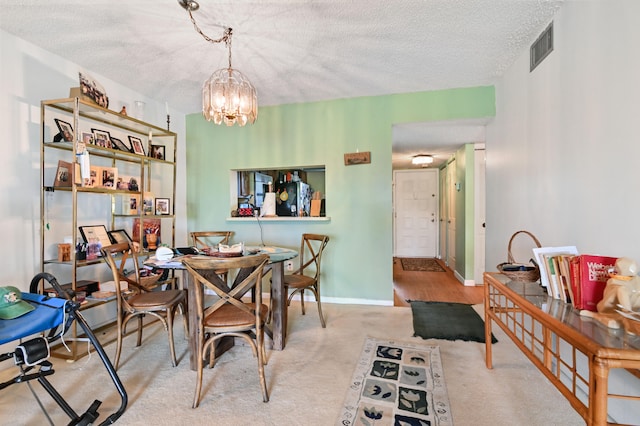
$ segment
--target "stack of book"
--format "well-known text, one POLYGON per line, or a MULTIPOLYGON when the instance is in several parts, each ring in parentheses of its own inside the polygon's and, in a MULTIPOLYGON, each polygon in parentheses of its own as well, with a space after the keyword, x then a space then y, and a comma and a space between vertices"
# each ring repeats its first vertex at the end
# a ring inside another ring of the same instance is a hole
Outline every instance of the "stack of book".
POLYGON ((534 248, 533 252, 540 269, 541 285, 546 287, 548 294, 554 298, 573 305, 576 309, 597 312, 597 303, 602 299, 606 283, 615 265, 617 258, 608 256, 579 254, 575 246, 566 247, 550 247, 534 248))

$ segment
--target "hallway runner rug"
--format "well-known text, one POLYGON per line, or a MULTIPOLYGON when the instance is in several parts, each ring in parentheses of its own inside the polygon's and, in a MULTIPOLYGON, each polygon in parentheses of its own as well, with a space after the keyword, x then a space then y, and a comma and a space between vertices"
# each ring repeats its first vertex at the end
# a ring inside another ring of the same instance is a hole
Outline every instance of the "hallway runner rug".
POLYGON ((408 271, 436 272, 446 272, 434 258, 398 258, 400 259, 403 270, 408 271))
POLYGON ((365 342, 336 425, 349 426, 370 426, 405 425, 410 426, 439 425, 444 426, 453 425, 439 347, 419 344, 380 340, 368 337, 365 342))
MULTIPOLYGON (((414 337, 420 337, 424 339, 434 339, 455 340, 472 341, 485 343, 485 332, 484 321, 471 305, 459 303, 441 302, 409 301, 412 309, 414 332, 414 337)), ((492 335, 492 343, 496 343, 497 339, 492 335)))

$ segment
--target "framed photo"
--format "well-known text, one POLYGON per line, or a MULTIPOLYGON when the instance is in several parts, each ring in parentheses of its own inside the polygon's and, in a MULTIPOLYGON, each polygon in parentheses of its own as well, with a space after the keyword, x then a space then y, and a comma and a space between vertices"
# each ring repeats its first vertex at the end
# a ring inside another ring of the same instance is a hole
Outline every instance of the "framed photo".
POLYGON ((119 138, 111 137, 111 144, 113 149, 116 149, 127 152, 130 152, 130 148, 120 139, 119 138))
POLYGON ((166 159, 165 154, 165 146, 163 145, 150 145, 149 151, 149 157, 150 157, 161 160, 165 160, 166 159))
POLYGON ((101 167, 101 186, 105 188, 116 189, 116 186, 118 177, 118 173, 117 168, 113 167, 101 167))
POLYGON ((128 136, 132 148, 132 152, 137 154, 144 155, 145 155, 145 153, 142 141, 140 138, 132 136, 128 136))
POLYGON ((139 177, 135 176, 130 176, 118 175, 117 182, 117 189, 121 190, 132 191, 139 191, 139 187, 138 183, 139 177))
POLYGON ((74 173, 73 172, 73 164, 65 161, 59 160, 58 163, 58 167, 56 170, 56 177, 53 182, 53 186, 58 187, 69 187, 72 185, 74 173))
POLYGON ((94 137, 92 133, 84 132, 82 132, 82 142, 86 144, 94 144, 94 137))
POLYGON ((92 132, 94 136, 94 144, 101 147, 110 148, 112 147, 110 133, 107 131, 91 128, 92 132))
POLYGON ((84 179, 84 183, 83 186, 89 188, 94 187, 98 187, 102 186, 102 168, 98 166, 90 165, 90 172, 89 177, 84 179))
POLYGON ((170 213, 170 199, 168 198, 155 198, 155 214, 158 215, 169 215, 170 213))
POLYGON ((84 242, 89 243, 93 240, 97 240, 102 247, 106 246, 111 245, 111 240, 104 225, 93 225, 91 226, 80 226, 79 229, 84 240, 84 242))
POLYGON ((95 102, 100 106, 104 108, 108 108, 109 104, 109 99, 102 85, 90 75, 86 73, 79 72, 79 81, 82 95, 87 97, 91 99, 95 102))
POLYGON ((124 214, 135 215, 139 215, 140 203, 140 194, 132 194, 130 195, 126 195, 123 199, 123 203, 122 210, 124 214))
POLYGON ((154 213, 154 197, 153 193, 149 192, 144 192, 143 195, 143 204, 142 206, 144 215, 153 215, 154 213))
POLYGON ((59 130, 59 135, 57 135, 57 141, 63 140, 64 141, 69 142, 73 141, 73 130, 72 126, 68 122, 55 118, 54 120, 59 130))
MULTIPOLYGON (((161 244, 160 238, 161 234, 161 219, 157 219, 145 218, 142 223, 143 223, 143 232, 144 236, 142 240, 142 244, 144 248, 148 248, 148 244, 146 236, 148 234, 156 234, 157 236, 156 244, 159 245, 161 244)), ((134 242, 140 242, 140 219, 135 217, 133 224, 133 229, 132 238, 134 242)))
POLYGON ((132 242, 132 240, 128 234, 125 229, 120 229, 118 230, 108 231, 108 234, 113 244, 116 244, 128 242, 132 242))

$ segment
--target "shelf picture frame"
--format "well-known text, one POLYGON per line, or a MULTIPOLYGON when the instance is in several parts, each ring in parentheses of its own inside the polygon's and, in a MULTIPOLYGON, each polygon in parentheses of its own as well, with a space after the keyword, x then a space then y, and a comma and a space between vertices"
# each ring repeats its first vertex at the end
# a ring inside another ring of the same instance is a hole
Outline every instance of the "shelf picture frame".
POLYGON ((85 178, 84 181, 83 186, 89 188, 94 188, 102 186, 102 168, 98 166, 91 165, 90 168, 89 177, 85 178))
POLYGON ((168 198, 155 198, 155 215, 170 215, 170 199, 168 198))
POLYGON ((153 215, 155 210, 154 209, 155 205, 154 202, 155 198, 153 193, 149 192, 143 192, 142 211, 143 215, 153 215))
POLYGON ((140 194, 131 194, 125 196, 123 200, 123 214, 134 215, 138 215, 140 211, 141 206, 140 205, 140 194))
POLYGON ((72 186, 74 176, 78 176, 74 172, 73 167, 73 163, 65 162, 67 161, 58 160, 58 167, 56 170, 56 177, 53 183, 53 187, 64 188, 68 188, 72 186))
POLYGON ((149 157, 161 160, 165 160, 166 159, 165 150, 165 146, 163 145, 155 145, 151 144, 149 150, 149 157))
POLYGON ((133 222, 133 227, 132 238, 134 242, 142 243, 143 249, 148 247, 146 235, 152 233, 157 235, 157 239, 156 244, 159 245, 161 244, 161 219, 155 218, 146 218, 142 219, 143 230, 143 235, 142 242, 140 240, 140 218, 135 218, 133 222))
POLYGON ((112 149, 115 149, 127 152, 130 152, 130 147, 129 147, 120 139, 115 137, 111 137, 111 141, 112 149))
POLYGON ((73 142, 73 128, 71 124, 67 122, 57 118, 54 119, 54 120, 59 131, 59 133, 56 137, 57 140, 54 139, 54 141, 58 141, 73 142))
POLYGON ((117 229, 119 230, 115 230, 109 231, 107 232, 113 244, 118 244, 127 242, 130 243, 133 241, 125 229, 117 229))
POLYGON ((144 147, 141 139, 137 137, 133 136, 128 136, 128 138, 131 144, 132 150, 132 152, 141 155, 145 155, 144 147))
POLYGON ((105 246, 111 245, 111 240, 107 231, 105 225, 92 225, 88 226, 79 226, 79 229, 85 243, 89 243, 91 239, 96 239, 102 247, 107 247, 105 246))
POLYGON ((116 185, 118 180, 118 171, 116 167, 101 167, 101 182, 100 186, 104 188, 112 189, 116 189, 116 185))
POLYGON ((88 145, 89 144, 94 144, 94 137, 93 133, 86 132, 82 132, 81 137, 82 135, 82 142, 88 145))
POLYGON ((112 148, 110 132, 94 128, 91 128, 92 132, 94 136, 94 145, 106 148, 112 148))

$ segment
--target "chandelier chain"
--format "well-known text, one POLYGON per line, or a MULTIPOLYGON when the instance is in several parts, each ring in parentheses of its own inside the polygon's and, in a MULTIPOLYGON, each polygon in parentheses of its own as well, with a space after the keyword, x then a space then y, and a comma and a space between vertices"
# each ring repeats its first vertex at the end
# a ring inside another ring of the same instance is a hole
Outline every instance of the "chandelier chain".
POLYGON ((211 43, 219 43, 224 42, 228 50, 228 58, 229 68, 232 68, 231 55, 231 46, 232 28, 225 28, 224 35, 218 39, 214 39, 206 35, 200 28, 197 24, 192 14, 191 10, 187 10, 189 14, 192 23, 196 31, 207 41, 211 43))
POLYGON ((228 68, 218 69, 204 82, 202 89, 202 112, 205 119, 218 125, 223 124, 230 126, 237 125, 241 127, 247 124, 252 124, 257 120, 258 108, 256 90, 247 77, 239 71, 232 68, 232 54, 231 50, 232 34, 232 28, 224 27, 224 34, 218 39, 211 38, 204 33, 197 24, 191 12, 200 8, 196 0, 179 0, 178 2, 188 13, 195 30, 207 41, 214 44, 224 42, 228 50, 228 68))

